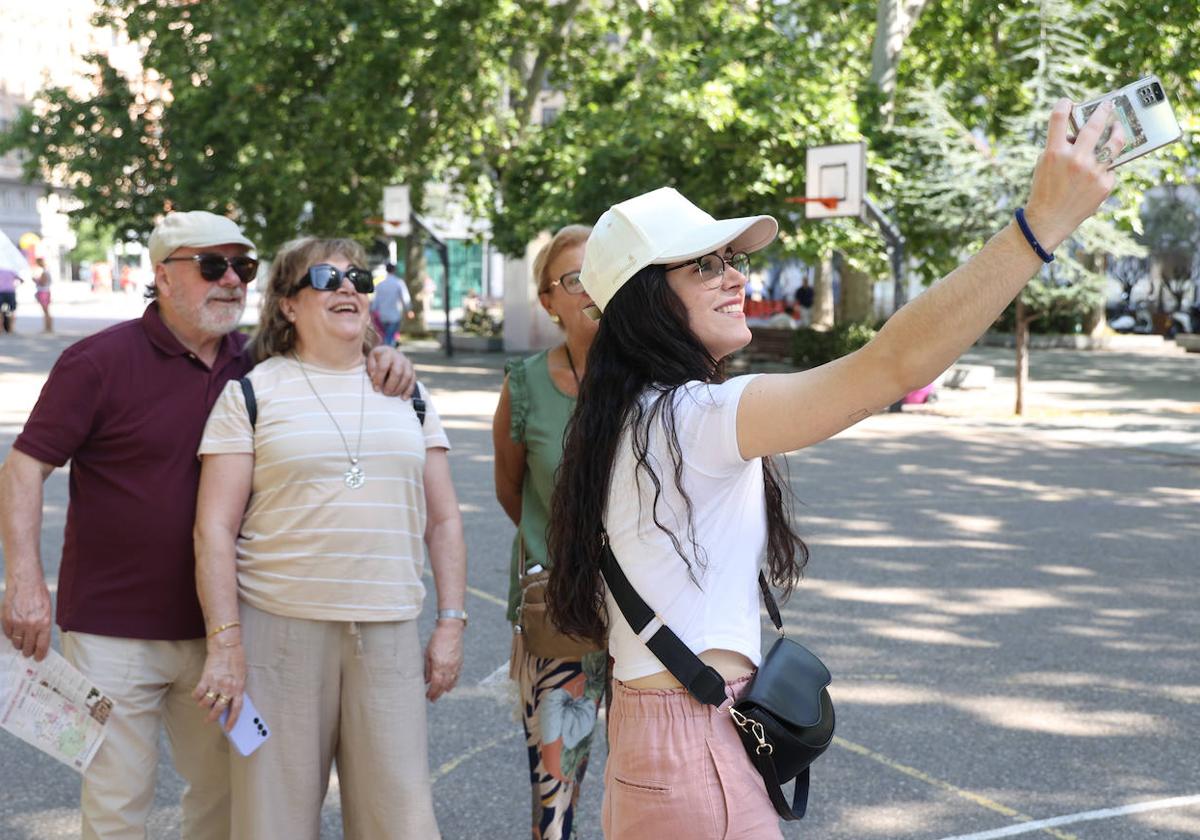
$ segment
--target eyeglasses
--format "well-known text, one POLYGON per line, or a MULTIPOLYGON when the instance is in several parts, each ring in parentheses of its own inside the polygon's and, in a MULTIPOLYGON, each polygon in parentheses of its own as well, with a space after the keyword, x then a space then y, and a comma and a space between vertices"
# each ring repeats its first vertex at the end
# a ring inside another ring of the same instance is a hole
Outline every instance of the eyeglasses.
POLYGON ((558 279, 550 283, 548 289, 556 285, 560 285, 564 291, 570 294, 575 295, 583 293, 585 289, 580 279, 581 271, 572 271, 563 274, 558 279))
POLYGON ((247 256, 238 256, 231 259, 220 254, 208 253, 203 253, 189 256, 169 257, 162 262, 194 262, 198 264, 200 274, 205 281, 214 282, 219 281, 231 267, 242 283, 250 283, 255 277, 260 263, 257 259, 247 256))
POLYGON ((370 272, 365 269, 352 266, 343 272, 330 264, 318 264, 311 267, 306 274, 297 283, 297 290, 308 286, 317 291, 335 291, 340 288, 343 279, 348 279, 353 286, 355 291, 362 294, 370 294, 374 289, 374 281, 370 272))
POLYGON ((712 289, 720 285, 724 277, 727 265, 742 275, 746 275, 750 267, 750 258, 746 253, 740 252, 734 253, 726 257, 714 252, 693 260, 689 260, 673 265, 665 266, 664 271, 670 271, 690 265, 696 266, 701 284, 706 288, 712 289))

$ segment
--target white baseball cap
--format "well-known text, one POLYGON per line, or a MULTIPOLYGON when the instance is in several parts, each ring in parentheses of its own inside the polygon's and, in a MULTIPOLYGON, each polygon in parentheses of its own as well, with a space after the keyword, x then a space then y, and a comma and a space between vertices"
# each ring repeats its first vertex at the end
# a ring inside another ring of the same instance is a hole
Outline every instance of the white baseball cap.
POLYGON ((243 233, 237 224, 227 217, 205 211, 169 212, 159 223, 150 235, 148 247, 152 265, 156 265, 180 247, 193 247, 198 248, 230 244, 244 245, 254 250, 254 245, 243 233))
POLYGON ((649 265, 665 265, 698 257, 729 247, 738 252, 750 253, 765 247, 775 239, 778 229, 776 220, 768 215, 716 220, 672 188, 664 187, 614 205, 598 219, 587 242, 580 279, 596 307, 588 312, 596 318, 618 290, 637 272, 649 265))

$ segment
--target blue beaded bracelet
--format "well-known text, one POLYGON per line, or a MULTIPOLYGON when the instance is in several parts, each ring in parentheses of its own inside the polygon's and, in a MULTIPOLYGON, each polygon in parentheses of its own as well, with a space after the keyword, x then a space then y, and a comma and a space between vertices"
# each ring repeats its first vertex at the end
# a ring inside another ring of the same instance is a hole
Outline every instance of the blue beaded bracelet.
POLYGON ((1045 263, 1050 263, 1054 261, 1055 257, 1047 252, 1041 245, 1032 231, 1026 220, 1023 207, 1019 207, 1015 212, 1015 218, 1022 233, 1031 247, 1039 258, 1045 263))

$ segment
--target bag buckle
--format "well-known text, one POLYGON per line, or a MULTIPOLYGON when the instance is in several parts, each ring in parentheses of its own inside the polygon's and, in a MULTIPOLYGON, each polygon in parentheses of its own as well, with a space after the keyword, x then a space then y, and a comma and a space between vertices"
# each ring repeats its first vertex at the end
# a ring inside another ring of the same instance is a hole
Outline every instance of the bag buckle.
POLYGON ((766 741, 764 729, 761 723, 741 713, 736 708, 730 707, 730 713, 737 726, 754 737, 758 743, 756 747, 756 754, 765 754, 769 756, 773 754, 773 746, 766 741))

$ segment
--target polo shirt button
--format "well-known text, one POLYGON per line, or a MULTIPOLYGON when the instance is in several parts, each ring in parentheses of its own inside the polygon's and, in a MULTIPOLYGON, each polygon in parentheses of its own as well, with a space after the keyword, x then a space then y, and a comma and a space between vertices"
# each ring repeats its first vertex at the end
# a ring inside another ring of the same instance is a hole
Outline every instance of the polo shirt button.
POLYGON ((188 358, 191 359, 195 360, 196 358, 196 356, 192 353, 188 353, 188 358))

